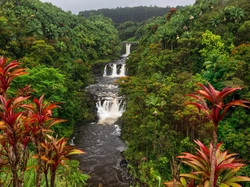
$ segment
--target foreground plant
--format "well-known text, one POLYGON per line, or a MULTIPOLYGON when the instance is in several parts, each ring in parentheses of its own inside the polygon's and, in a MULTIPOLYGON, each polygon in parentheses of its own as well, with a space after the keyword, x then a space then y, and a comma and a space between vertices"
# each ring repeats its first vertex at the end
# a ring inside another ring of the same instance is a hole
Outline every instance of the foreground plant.
POLYGON ((21 110, 20 105, 30 97, 17 96, 19 97, 9 98, 7 92, 12 81, 16 77, 26 73, 23 68, 17 68, 20 64, 16 61, 13 61, 7 64, 7 59, 0 57, 0 119, 0 130, 1 128, 0 137, 0 169, 4 167, 9 167, 12 175, 12 182, 13 186, 23 186, 24 174, 26 168, 29 155, 28 150, 28 144, 31 138, 27 128, 24 125, 26 117, 24 111, 21 110))
POLYGON ((213 146, 211 159, 210 186, 213 187, 216 185, 215 180, 215 169, 216 161, 215 163, 216 153, 216 148, 218 141, 217 133, 218 129, 219 122, 222 120, 230 107, 239 106, 249 108, 249 106, 245 104, 250 104, 250 102, 245 100, 234 100, 227 103, 224 103, 225 98, 236 91, 241 89, 240 87, 232 88, 226 87, 221 91, 216 90, 209 82, 207 87, 206 85, 201 84, 197 84, 203 89, 196 91, 196 94, 190 94, 188 95, 196 99, 196 102, 191 102, 187 104, 191 105, 195 105, 198 109, 203 111, 208 118, 212 121, 214 126, 213 131, 213 146))
MULTIPOLYGON (((42 175, 44 171, 44 163, 49 161, 48 166, 50 170, 51 178, 50 186, 54 187, 55 176, 59 165, 63 165, 68 156, 72 154, 83 154, 84 152, 73 147, 66 145, 67 141, 63 138, 58 141, 51 136, 53 132, 50 128, 54 125, 62 122, 66 120, 58 119, 53 117, 53 110, 59 107, 58 103, 50 103, 44 101, 44 96, 42 96, 38 99, 35 98, 33 104, 29 99, 31 90, 29 86, 23 89, 19 89, 17 95, 19 96, 11 97, 8 93, 12 80, 16 77, 26 73, 24 68, 19 68, 19 63, 15 61, 8 63, 6 58, 0 57, 0 171, 4 170, 11 173, 11 181, 8 186, 12 185, 14 187, 24 187, 24 175, 27 170, 27 163, 30 157, 30 145, 36 148, 36 156, 37 160, 36 167, 36 187, 40 187, 41 185, 42 175)), ((48 180, 46 180, 47 187, 49 186, 48 180)), ((47 177, 46 173, 43 174, 47 177)))
MULTIPOLYGON (((67 145, 67 140, 66 138, 62 138, 58 140, 55 138, 51 136, 47 136, 47 137, 43 143, 41 143, 44 152, 43 152, 42 156, 41 156, 43 173, 45 174, 46 186, 49 187, 48 176, 49 172, 50 174, 50 187, 54 187, 55 186, 56 172, 59 166, 61 165, 65 165, 65 161, 68 160, 68 156, 75 154, 84 154, 86 153, 74 147, 75 146, 67 145)), ((38 158, 37 154, 34 158, 38 158)))
MULTIPOLYGON (((166 186, 185 186, 191 187, 195 186, 218 187, 218 185, 221 187, 227 187, 231 185, 217 182, 222 179, 229 183, 230 181, 226 181, 226 179, 231 178, 243 165, 234 163, 234 153, 228 156, 226 151, 221 154, 219 150, 217 132, 219 123, 225 116, 230 107, 241 106, 248 108, 250 107, 246 104, 250 104, 250 102, 245 100, 234 100, 227 103, 224 103, 225 98, 236 91, 241 89, 240 87, 232 88, 227 87, 220 91, 216 90, 212 85, 208 83, 208 87, 202 84, 197 84, 202 90, 197 90, 195 94, 191 94, 187 95, 197 100, 196 101, 187 103, 189 105, 193 105, 201 111, 210 119, 213 124, 213 139, 209 149, 205 148, 205 147, 201 142, 197 141, 195 142, 201 147, 198 151, 200 155, 193 155, 189 153, 184 153, 184 156, 180 156, 179 158, 183 158, 185 163, 194 169, 195 173, 187 174, 182 174, 179 183, 176 178, 171 182, 165 183, 166 186), (222 162, 228 162, 228 165, 217 165, 222 162), (185 180, 184 176, 190 178, 189 183, 185 180), (218 170, 217 166, 222 167, 218 170), (221 159, 219 155, 222 155, 221 159), (230 172, 230 168, 233 169, 230 172)), ((233 182, 240 182, 238 181, 232 181, 231 180, 233 186, 241 186, 238 184, 234 185, 233 182)), ((243 179, 247 181, 250 179, 246 178, 235 178, 238 179, 243 179)))
MULTIPOLYGON (((180 181, 176 182, 176 187, 210 187, 210 171, 212 160, 211 156, 212 156, 213 145, 211 143, 209 148, 207 147, 198 140, 194 142, 200 147, 196 148, 197 152, 194 154, 187 153, 185 152, 177 158, 181 158, 183 163, 191 167, 191 173, 185 174, 180 174, 180 181)), ((214 186, 219 187, 242 187, 238 182, 250 181, 249 177, 240 176, 236 176, 236 173, 245 165, 238 160, 234 157, 238 154, 228 154, 228 151, 222 152, 220 151, 221 144, 217 144, 216 148, 215 167, 215 171, 214 186)), ((173 181, 168 182, 163 183, 169 187, 173 187, 174 185, 173 181)))
POLYGON ((38 163, 36 169, 36 174, 37 172, 36 179, 36 185, 39 187, 41 184, 43 170, 42 169, 42 153, 43 151, 42 144, 45 140, 45 138, 47 134, 52 132, 51 127, 58 123, 64 122, 65 120, 53 118, 52 113, 53 109, 59 108, 59 107, 58 103, 52 103, 54 104, 47 102, 46 104, 44 101, 44 95, 43 95, 38 99, 34 98, 34 103, 21 105, 23 106, 22 107, 28 110, 29 114, 29 118, 28 122, 30 126, 30 132, 31 130, 33 136, 32 139, 33 142, 36 147, 37 159, 38 163))

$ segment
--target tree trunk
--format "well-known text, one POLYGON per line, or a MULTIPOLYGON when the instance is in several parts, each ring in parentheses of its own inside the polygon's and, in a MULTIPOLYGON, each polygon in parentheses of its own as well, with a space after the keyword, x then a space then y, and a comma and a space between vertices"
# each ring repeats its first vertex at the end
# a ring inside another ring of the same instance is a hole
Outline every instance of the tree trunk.
POLYGON ((45 174, 46 187, 49 187, 48 176, 47 172, 43 174, 45 174))
POLYGON ((13 187, 18 187, 18 176, 16 168, 12 168, 12 175, 13 179, 12 177, 13 187))
POLYGON ((22 161, 20 169, 21 170, 20 175, 20 187, 23 187, 24 185, 24 177, 27 166, 27 164, 29 156, 29 151, 27 146, 26 146, 23 151, 23 153, 21 159, 21 163, 22 161))
POLYGON ((40 187, 41 185, 41 181, 42 169, 41 164, 42 166, 41 153, 41 148, 40 141, 39 141, 37 146, 38 150, 38 161, 36 175, 36 187, 40 187))
POLYGON ((170 163, 172 173, 173 183, 173 187, 177 187, 177 182, 179 179, 179 173, 180 165, 177 165, 177 163, 175 157, 176 156, 172 156, 172 161, 170 163))
POLYGON ((173 41, 171 41, 171 52, 174 48, 173 45, 173 41))
POLYGON ((216 154, 216 148, 218 140, 217 135, 217 126, 215 126, 213 132, 213 144, 212 142, 213 146, 212 153, 212 158, 210 158, 211 160, 211 164, 210 179, 210 187, 214 187, 215 172, 215 168, 216 154))
POLYGON ((41 186, 42 174, 42 160, 41 158, 42 154, 41 156, 42 150, 41 144, 42 140, 42 129, 40 126, 40 132, 37 138, 36 143, 37 148, 38 160, 36 175, 36 187, 40 187, 41 186))
POLYGON ((11 168, 13 177, 13 187, 19 187, 18 169, 19 159, 19 155, 17 145, 17 140, 15 131, 13 128, 12 132, 13 130, 14 145, 10 147, 9 146, 10 151, 10 155, 9 156, 11 160, 11 166, 12 164, 11 168))
POLYGON ((50 187, 55 187, 55 183, 56 171, 52 171, 51 169, 51 173, 50 171, 51 174, 50 185, 50 187))

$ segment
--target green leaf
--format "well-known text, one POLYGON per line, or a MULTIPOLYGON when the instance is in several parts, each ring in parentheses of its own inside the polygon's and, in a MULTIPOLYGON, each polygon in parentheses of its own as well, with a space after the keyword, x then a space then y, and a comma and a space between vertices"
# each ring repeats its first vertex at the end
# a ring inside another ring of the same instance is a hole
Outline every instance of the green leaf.
POLYGON ((222 183, 218 186, 221 187, 230 187, 230 186, 224 183, 222 183))
POLYGON ((181 177, 185 177, 197 180, 201 181, 202 180, 198 177, 192 174, 180 174, 181 177))
POLYGON ((229 179, 239 171, 240 167, 235 168, 230 170, 226 170, 228 171, 223 175, 222 181, 225 181, 229 179))
POLYGON ((232 187, 242 187, 240 184, 236 183, 230 183, 229 185, 232 187))
POLYGON ((204 187, 209 187, 210 185, 209 180, 206 180, 204 184, 204 187))
POLYGON ((183 176, 182 178, 181 176, 180 181, 183 186, 186 186, 187 184, 186 180, 183 176))
POLYGON ((74 149, 70 150, 70 151, 67 155, 67 156, 75 154, 87 154, 83 151, 78 149, 74 149))
POLYGON ((250 179, 249 177, 240 176, 236 176, 234 177, 233 177, 229 179, 226 181, 223 182, 228 183, 232 183, 239 182, 248 181, 249 183, 250 179))

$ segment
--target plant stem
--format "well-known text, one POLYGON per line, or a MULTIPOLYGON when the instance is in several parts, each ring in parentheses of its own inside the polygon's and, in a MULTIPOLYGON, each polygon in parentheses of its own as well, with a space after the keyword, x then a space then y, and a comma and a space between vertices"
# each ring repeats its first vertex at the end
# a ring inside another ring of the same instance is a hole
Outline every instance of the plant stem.
POLYGON ((214 126, 213 135, 213 145, 212 154, 211 163, 210 178, 210 187, 214 187, 215 170, 215 166, 216 154, 216 148, 218 140, 217 133, 217 126, 214 126))

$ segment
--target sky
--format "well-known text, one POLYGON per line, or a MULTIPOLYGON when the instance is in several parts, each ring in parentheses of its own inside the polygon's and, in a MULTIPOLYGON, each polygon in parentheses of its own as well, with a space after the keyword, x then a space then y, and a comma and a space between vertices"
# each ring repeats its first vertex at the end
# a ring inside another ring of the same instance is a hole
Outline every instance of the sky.
POLYGON ((56 6, 60 7, 61 8, 66 11, 70 10, 72 13, 77 14, 80 12, 78 11, 91 10, 105 8, 130 7, 137 6, 151 6, 149 5, 155 6, 164 7, 168 6, 173 7, 180 5, 184 6, 185 5, 191 5, 195 3, 195 0, 40 0, 43 2, 50 2, 56 6))

